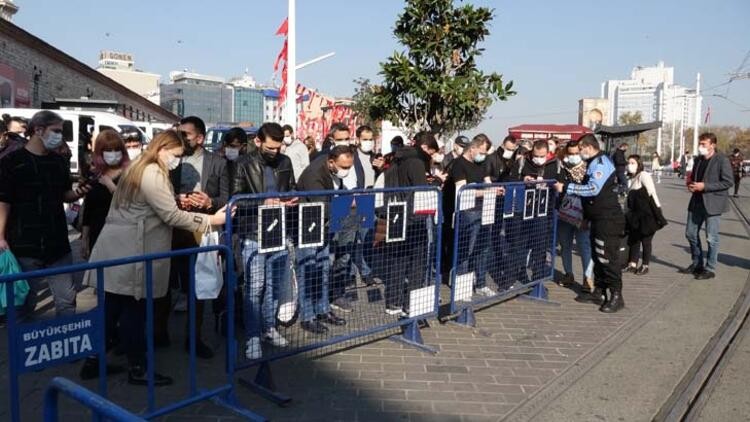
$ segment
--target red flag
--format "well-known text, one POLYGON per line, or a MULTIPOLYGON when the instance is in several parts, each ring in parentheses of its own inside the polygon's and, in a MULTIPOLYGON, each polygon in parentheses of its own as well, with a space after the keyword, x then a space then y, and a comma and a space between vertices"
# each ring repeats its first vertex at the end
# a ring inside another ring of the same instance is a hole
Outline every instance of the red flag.
POLYGON ((707 112, 705 116, 704 123, 705 125, 709 124, 711 115, 711 107, 709 106, 707 110, 707 112))
POLYGON ((282 107, 285 101, 286 97, 287 75, 287 63, 285 60, 282 70, 282 84, 280 88, 279 97, 279 107, 282 107))
POLYGON ((275 72, 279 71, 278 70, 279 65, 282 60, 286 61, 287 59, 288 47, 287 40, 285 40, 282 49, 277 57, 273 67, 275 72))
POLYGON ((277 30, 275 34, 275 35, 280 36, 287 36, 288 32, 288 18, 285 18, 285 19, 277 30))

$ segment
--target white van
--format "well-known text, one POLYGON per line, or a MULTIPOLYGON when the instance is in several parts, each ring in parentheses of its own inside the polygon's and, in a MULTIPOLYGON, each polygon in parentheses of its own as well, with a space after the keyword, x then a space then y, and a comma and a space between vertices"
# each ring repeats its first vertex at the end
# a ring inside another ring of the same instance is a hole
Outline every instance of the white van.
MULTIPOLYGON (((72 153, 70 168, 72 175, 80 175, 80 164, 96 136, 101 130, 109 128, 116 130, 120 133, 138 133, 142 144, 146 144, 150 138, 130 120, 118 115, 106 112, 91 111, 49 110, 58 114, 64 119, 63 126, 63 137, 72 153)), ((40 110, 27 108, 0 108, 0 115, 5 114, 12 116, 17 116, 29 119, 40 110)))
POLYGON ((134 121, 133 123, 143 132, 145 133, 149 141, 154 138, 157 134, 161 132, 172 128, 172 124, 166 123, 151 122, 141 121, 134 121))

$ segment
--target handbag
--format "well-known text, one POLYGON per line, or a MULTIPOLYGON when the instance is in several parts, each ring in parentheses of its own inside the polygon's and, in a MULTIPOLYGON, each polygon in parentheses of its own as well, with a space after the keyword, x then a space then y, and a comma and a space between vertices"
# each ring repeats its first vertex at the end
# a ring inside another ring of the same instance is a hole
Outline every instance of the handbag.
POLYGON ((583 221, 583 210, 581 198, 576 195, 565 195, 562 200, 558 212, 558 219, 576 227, 579 229, 583 221))
MULTIPOLYGON (((218 297, 223 285, 223 268, 221 259, 218 249, 206 252, 200 253, 196 256, 195 263, 195 290, 196 298, 201 300, 214 299, 218 297)), ((219 245, 219 231, 213 230, 210 226, 203 235, 200 243, 200 247, 214 246, 219 245)))
MULTIPOLYGON (((0 275, 6 275, 17 274, 22 272, 20 265, 10 250, 5 250, 0 255, 0 275)), ((13 283, 13 306, 16 307, 23 305, 30 290, 29 283, 25 280, 18 280, 13 283)), ((7 307, 8 307, 6 288, 11 283, 0 283, 0 315, 4 315, 7 307)))

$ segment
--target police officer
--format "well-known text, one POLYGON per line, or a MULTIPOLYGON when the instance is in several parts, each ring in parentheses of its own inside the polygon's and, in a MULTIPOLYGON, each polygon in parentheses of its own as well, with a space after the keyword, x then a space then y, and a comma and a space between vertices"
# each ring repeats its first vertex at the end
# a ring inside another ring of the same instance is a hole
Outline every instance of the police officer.
POLYGON ((578 301, 588 301, 601 305, 600 311, 607 313, 617 312, 624 307, 620 261, 620 242, 625 226, 625 221, 617 194, 617 176, 614 164, 601 150, 597 139, 591 134, 581 137, 579 144, 582 158, 588 161, 587 173, 581 184, 571 183, 556 183, 557 192, 576 195, 582 198, 585 218, 591 222, 591 243, 594 248, 592 256, 594 262, 595 288, 593 294, 579 297, 578 301))

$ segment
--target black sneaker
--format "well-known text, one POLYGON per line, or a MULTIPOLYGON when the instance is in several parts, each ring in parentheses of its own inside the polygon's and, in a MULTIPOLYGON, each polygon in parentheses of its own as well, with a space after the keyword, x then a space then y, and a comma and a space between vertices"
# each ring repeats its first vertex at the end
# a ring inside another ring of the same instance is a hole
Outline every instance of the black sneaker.
POLYGON ((696 274, 695 277, 696 280, 706 280, 710 279, 715 278, 715 273, 711 271, 707 270, 705 270, 701 272, 696 274))
MULTIPOLYGON (((99 377, 99 362, 98 358, 94 357, 86 358, 82 367, 80 371, 79 375, 82 380, 88 380, 95 379, 99 377)), ((112 375, 121 373, 125 372, 125 367, 118 365, 113 365, 107 364, 106 369, 108 375, 112 375)))
POLYGON ((567 273, 559 280, 558 281, 558 285, 563 287, 567 287, 573 285, 575 282, 574 275, 571 273, 567 273))
POLYGON ((696 275, 702 272, 703 272, 703 267, 697 266, 695 264, 691 264, 691 265, 685 268, 678 271, 679 273, 684 274, 691 274, 696 275))
POLYGON ((375 286, 376 282, 375 278, 371 275, 368 276, 364 277, 363 276, 363 281, 367 287, 375 286))
MULTIPOLYGON (((148 386, 148 379, 146 371, 144 367, 140 366, 131 367, 128 373, 128 383, 132 385, 143 386, 148 386)), ((154 386, 167 386, 173 384, 173 380, 171 377, 159 374, 155 372, 154 375, 154 386)))
POLYGON ((321 322, 330 324, 340 326, 346 325, 346 320, 334 314, 333 312, 329 311, 328 313, 322 314, 317 315, 316 319, 321 322))
POLYGON ((324 334, 328 332, 328 328, 320 322, 316 320, 311 321, 303 321, 300 325, 303 330, 310 332, 314 334, 324 334))
MULTIPOLYGON (((211 348, 202 341, 199 338, 196 342, 196 356, 202 359, 209 359, 213 358, 214 354, 211 348)), ((184 350, 189 354, 190 348, 189 339, 186 339, 184 346, 184 350)))
POLYGON ((644 275, 648 274, 649 270, 649 266, 647 265, 645 265, 640 267, 635 271, 636 276, 637 275, 644 275))
POLYGON ((343 312, 348 313, 352 312, 353 308, 351 304, 350 300, 345 297, 341 297, 331 302, 330 307, 336 310, 343 312))

